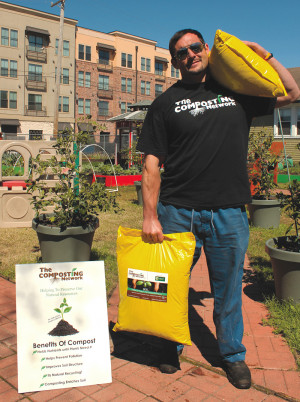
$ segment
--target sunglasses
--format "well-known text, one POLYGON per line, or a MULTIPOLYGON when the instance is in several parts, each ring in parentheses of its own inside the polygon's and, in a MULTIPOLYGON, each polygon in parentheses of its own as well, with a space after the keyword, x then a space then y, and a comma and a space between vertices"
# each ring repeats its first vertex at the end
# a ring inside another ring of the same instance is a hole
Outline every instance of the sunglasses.
POLYGON ((196 54, 202 52, 205 46, 202 42, 197 42, 185 47, 184 47, 178 50, 175 57, 179 60, 183 60, 187 57, 188 53, 188 49, 189 49, 194 53, 196 54))

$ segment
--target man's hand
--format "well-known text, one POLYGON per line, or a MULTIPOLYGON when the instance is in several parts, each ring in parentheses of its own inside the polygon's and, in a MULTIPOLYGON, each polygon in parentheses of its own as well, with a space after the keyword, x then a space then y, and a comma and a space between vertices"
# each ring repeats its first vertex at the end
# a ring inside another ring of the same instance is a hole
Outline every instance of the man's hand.
POLYGON ((243 41, 243 42, 262 58, 265 59, 269 53, 268 51, 263 48, 263 47, 258 44, 254 42, 247 41, 243 41))
POLYGON ((163 240, 164 236, 162 230, 161 224, 157 218, 152 218, 150 219, 144 219, 143 223, 142 236, 142 237, 145 242, 152 243, 161 243, 163 240))

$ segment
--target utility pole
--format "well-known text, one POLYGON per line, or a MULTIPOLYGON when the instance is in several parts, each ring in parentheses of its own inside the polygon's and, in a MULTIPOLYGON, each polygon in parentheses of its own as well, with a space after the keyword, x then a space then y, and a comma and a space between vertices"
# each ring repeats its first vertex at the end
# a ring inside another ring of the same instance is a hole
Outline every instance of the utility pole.
MULTIPOLYGON (((60 4, 60 29, 59 33, 58 52, 57 69, 55 81, 54 104, 54 119, 53 134, 54 138, 56 138, 58 134, 58 113, 60 88, 61 72, 62 50, 63 36, 64 18, 64 14, 65 0, 60 0, 54 3, 51 3, 51 7, 56 6, 54 5, 60 4)), ((60 106, 63 107, 63 105, 60 106)))

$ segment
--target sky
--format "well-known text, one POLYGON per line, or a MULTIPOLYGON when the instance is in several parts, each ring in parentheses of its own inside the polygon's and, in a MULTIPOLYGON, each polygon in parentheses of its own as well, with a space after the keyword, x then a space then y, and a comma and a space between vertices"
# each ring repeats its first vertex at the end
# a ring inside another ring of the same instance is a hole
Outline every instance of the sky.
MULTIPOLYGON (((159 47, 168 48, 169 39, 176 31, 186 28, 193 28, 201 32, 205 40, 211 48, 213 44, 215 33, 219 29, 235 36, 242 40, 257 42, 270 52, 286 67, 300 67, 299 15, 300 11, 300 0, 250 0, 246 1, 236 0, 191 0, 187 1, 170 0, 65 0, 65 17, 78 20, 78 26, 107 33, 117 30, 156 41, 159 47)), ((11 0, 7 2, 59 15, 60 11, 59 5, 51 6, 51 0, 11 0)))

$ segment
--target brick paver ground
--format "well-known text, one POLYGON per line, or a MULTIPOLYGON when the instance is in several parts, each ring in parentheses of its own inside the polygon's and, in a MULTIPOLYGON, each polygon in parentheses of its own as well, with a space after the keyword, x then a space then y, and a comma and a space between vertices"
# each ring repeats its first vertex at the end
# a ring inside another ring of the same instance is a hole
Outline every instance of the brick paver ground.
MULTIPOLYGON (((271 402, 287 400, 292 401, 300 401, 300 379, 293 356, 281 335, 275 335, 270 327, 262 325, 262 320, 267 317, 267 310, 261 302, 261 295, 251 282, 244 283, 243 294, 243 310, 245 326, 244 343, 247 349, 246 361, 252 372, 253 386, 248 390, 238 390, 231 385, 219 365, 218 352, 212 315, 213 301, 211 296, 205 257, 201 257, 193 271, 190 284, 190 326, 193 345, 185 348, 181 361, 181 369, 173 375, 164 375, 159 372, 157 365, 160 348, 160 344, 157 338, 136 334, 111 332, 112 384, 107 384, 22 394, 17 393, 17 350, 15 296, 15 284, 0 278, 0 400, 5 402, 21 400, 34 401, 131 401, 180 401, 184 402, 201 401, 240 401, 271 402)), ((116 288, 109 300, 108 312, 110 330, 117 320, 118 290, 116 288)), ((249 272, 249 264, 246 258, 245 270, 249 272)))

